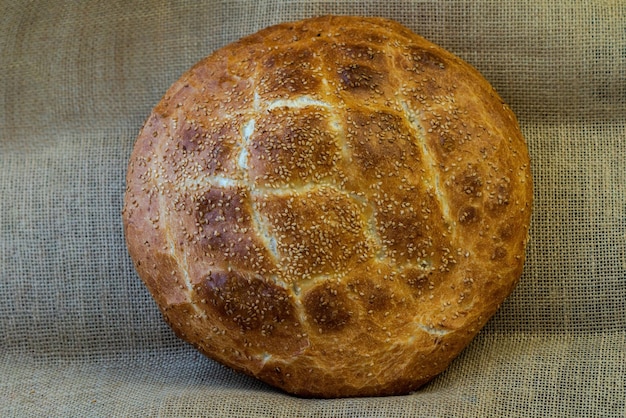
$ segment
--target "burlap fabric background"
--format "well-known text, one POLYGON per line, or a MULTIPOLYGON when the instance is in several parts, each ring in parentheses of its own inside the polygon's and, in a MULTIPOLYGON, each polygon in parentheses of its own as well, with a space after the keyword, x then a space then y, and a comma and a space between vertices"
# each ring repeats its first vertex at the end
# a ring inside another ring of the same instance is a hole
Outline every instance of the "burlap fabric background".
POLYGON ((0 416, 358 416, 626 416, 626 7, 623 1, 413 1, 356 2, 307 0, 292 2, 269 0, 207 2, 117 1, 2 1, 0 7, 0 416), (517 113, 532 156, 535 193, 532 233, 525 273, 518 288, 484 330, 443 375, 414 395, 374 399, 306 400, 291 397, 204 358, 172 334, 135 273, 125 248, 120 214, 127 160, 142 122, 170 84, 188 67, 220 46, 273 23, 327 13, 378 15, 395 19, 469 61, 485 75, 517 113))

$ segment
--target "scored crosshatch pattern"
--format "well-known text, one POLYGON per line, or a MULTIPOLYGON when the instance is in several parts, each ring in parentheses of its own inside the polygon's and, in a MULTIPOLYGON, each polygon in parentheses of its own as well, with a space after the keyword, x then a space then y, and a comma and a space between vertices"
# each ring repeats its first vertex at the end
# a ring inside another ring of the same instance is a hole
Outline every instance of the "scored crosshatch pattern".
MULTIPOLYGON (((511 112, 475 70, 400 26, 384 20, 355 21, 337 16, 295 24, 283 24, 248 37, 199 62, 169 89, 144 126, 130 163, 124 215, 130 250, 139 271, 172 327, 206 354, 236 368, 273 382, 298 381, 295 370, 310 361, 309 373, 319 379, 330 359, 347 362, 346 373, 358 380, 346 384, 342 397, 385 384, 389 393, 400 393, 403 386, 387 384, 393 366, 364 374, 359 363, 394 360, 399 370, 415 374, 406 384, 416 385, 428 380, 426 352, 445 352, 439 371, 484 324, 515 284, 521 272, 531 201, 531 181, 525 144, 511 112)), ((297 384, 302 394, 322 394, 310 384, 313 377, 297 384)))

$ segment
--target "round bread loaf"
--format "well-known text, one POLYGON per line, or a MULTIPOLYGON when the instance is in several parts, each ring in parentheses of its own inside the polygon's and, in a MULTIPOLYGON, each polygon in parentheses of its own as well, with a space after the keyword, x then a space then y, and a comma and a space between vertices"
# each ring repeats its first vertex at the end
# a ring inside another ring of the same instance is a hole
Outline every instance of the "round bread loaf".
POLYGON ((413 391, 443 371, 480 330, 513 289, 522 272, 531 211, 532 187, 528 151, 513 113, 480 74, 468 64, 395 22, 379 18, 326 16, 270 27, 222 48, 195 65, 170 88, 148 118, 138 138, 129 163, 123 217, 128 248, 138 272, 176 334, 213 359, 299 396, 336 397, 402 394, 413 391))

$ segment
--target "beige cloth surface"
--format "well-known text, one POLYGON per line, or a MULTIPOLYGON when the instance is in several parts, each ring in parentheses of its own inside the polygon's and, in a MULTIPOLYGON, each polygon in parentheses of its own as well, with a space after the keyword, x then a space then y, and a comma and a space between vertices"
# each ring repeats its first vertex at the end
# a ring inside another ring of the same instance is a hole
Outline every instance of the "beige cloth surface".
POLYGON ((626 416, 626 6, 623 1, 371 1, 361 2, 308 0, 291 2, 272 0, 197 2, 135 1, 4 1, 0 1, 0 416, 299 416, 340 417, 473 416, 626 416), (535 202, 526 270, 517 289, 483 331, 443 375, 415 394, 399 397, 307 401, 287 395, 206 359, 173 335, 135 273, 125 248, 120 214, 126 164, 140 126, 168 86, 190 66, 216 48, 271 24, 327 13, 375 15, 393 18, 470 62, 486 76, 517 114, 532 156, 535 202))

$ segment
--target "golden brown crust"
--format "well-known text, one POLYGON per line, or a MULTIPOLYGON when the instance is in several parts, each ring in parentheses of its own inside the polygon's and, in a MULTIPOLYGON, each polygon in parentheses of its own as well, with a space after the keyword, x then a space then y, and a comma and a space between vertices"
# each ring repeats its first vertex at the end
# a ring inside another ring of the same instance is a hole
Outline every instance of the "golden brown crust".
POLYGON ((215 52, 194 66, 171 87, 145 123, 130 159, 123 215, 128 247, 138 272, 176 333, 212 358, 300 396, 332 397, 403 394, 416 389, 444 370, 488 320, 513 289, 522 271, 531 210, 532 190, 528 151, 513 114, 476 70, 458 58, 391 21, 377 18, 327 16, 269 27, 215 52))

